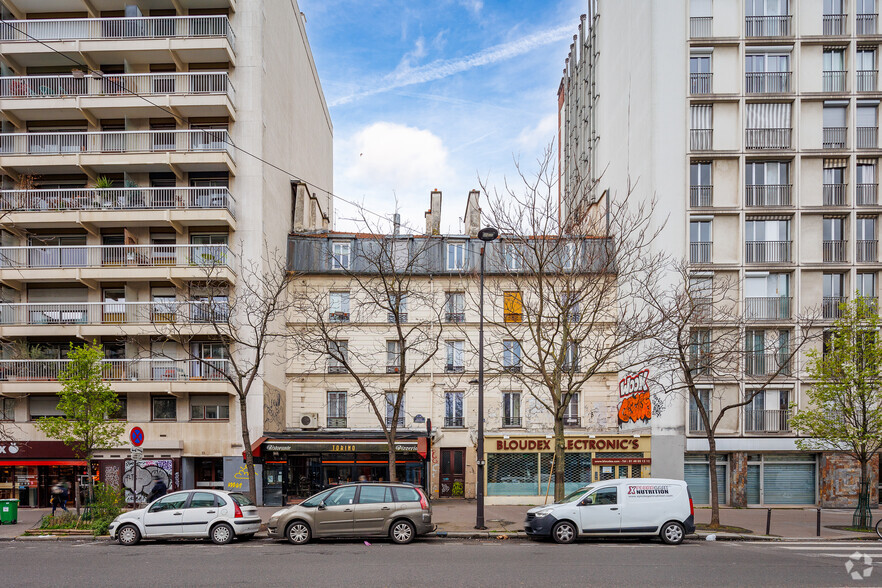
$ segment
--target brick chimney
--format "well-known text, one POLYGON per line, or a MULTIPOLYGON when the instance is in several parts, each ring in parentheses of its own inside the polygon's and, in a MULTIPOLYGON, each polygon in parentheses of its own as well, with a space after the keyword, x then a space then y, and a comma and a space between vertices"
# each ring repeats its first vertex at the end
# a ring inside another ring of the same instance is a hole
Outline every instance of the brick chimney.
POLYGON ((434 189, 431 193, 430 202, 430 209, 425 213, 426 225, 426 234, 431 235, 440 235, 441 212, 442 192, 434 189))
POLYGON ((468 195, 466 208, 464 218, 464 224, 465 234, 472 238, 476 238, 481 225, 481 210, 479 204, 480 191, 476 190, 471 190, 468 195))

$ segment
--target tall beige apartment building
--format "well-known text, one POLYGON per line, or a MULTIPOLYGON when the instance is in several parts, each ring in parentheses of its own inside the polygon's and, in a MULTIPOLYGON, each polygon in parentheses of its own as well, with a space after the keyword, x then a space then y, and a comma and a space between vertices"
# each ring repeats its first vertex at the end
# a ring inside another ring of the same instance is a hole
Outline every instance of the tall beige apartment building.
MULTIPOLYGON (((305 19, 295 2, 232 0, 1 0, 0 5, 0 206, 2 213, 0 332, 7 344, 0 360, 0 418, 14 441, 0 443, 0 496, 20 498, 22 506, 46 506, 51 479, 86 474, 82 464, 61 444, 39 434, 33 423, 39 416, 57 414, 57 379, 70 343, 98 340, 108 356, 106 375, 123 402, 118 418, 144 430, 143 458, 133 476, 127 443, 100 452, 98 474, 102 480, 147 492, 152 473, 165 477, 170 488, 237 488, 250 483, 239 471, 242 461, 241 428, 233 389, 219 376, 228 359, 206 323, 208 313, 222 311, 222 300, 209 308, 204 298, 205 263, 218 267, 214 277, 234 293, 243 263, 263 263, 266 251, 283 253, 292 226, 321 229, 332 216, 332 125, 305 33, 305 19), (185 323, 198 337, 192 348, 212 365, 186 359, 175 341, 160 337, 162 322, 185 323), (287 175, 260 160, 290 171, 287 175)), ((257 440, 264 428, 264 393, 286 388, 284 366, 270 360, 249 397, 250 433, 257 440)))
MULTIPOLYGON (((748 351, 737 387, 724 393, 726 404, 750 390, 750 381, 771 371, 796 334, 795 316, 818 310, 822 327, 837 318, 839 303, 858 294, 876 299, 879 275, 878 228, 881 206, 878 193, 880 85, 877 66, 882 35, 876 0, 741 0, 619 1, 591 0, 571 49, 559 93, 562 197, 565 208, 591 202, 602 189, 620 198, 630 184, 637 199, 657 198, 658 221, 666 220, 664 246, 675 257, 687 259, 697 279, 719 276, 735 279, 741 311, 753 324, 744 334, 748 351), (582 177, 597 180, 595 190, 566 190, 582 177)), ((725 422, 717 443, 724 456, 719 469, 722 500, 732 505, 787 504, 844 505, 857 496, 857 471, 845 467, 839 454, 799 452, 790 422, 791 405, 804 406, 806 384, 798 379, 804 358, 725 422)), ((697 501, 709 501, 707 446, 695 405, 681 399, 653 420, 653 475, 685 476, 697 501)), ((709 404, 719 390, 711 380, 704 382, 709 404)))

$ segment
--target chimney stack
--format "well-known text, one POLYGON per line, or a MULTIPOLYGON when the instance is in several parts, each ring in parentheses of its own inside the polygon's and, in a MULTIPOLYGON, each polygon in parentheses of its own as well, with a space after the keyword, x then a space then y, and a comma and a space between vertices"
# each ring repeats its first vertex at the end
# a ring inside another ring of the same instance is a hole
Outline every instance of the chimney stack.
POLYGON ((465 234, 472 238, 476 238, 481 225, 481 210, 479 204, 480 191, 476 190, 471 190, 468 196, 464 219, 465 234))
POLYGON ((438 190, 432 190, 430 198, 430 209, 425 213, 426 227, 426 234, 432 236, 440 234, 441 212, 442 193, 438 190))
POLYGON ((393 234, 394 236, 398 236, 400 232, 400 215, 399 213, 395 213, 393 219, 393 234))

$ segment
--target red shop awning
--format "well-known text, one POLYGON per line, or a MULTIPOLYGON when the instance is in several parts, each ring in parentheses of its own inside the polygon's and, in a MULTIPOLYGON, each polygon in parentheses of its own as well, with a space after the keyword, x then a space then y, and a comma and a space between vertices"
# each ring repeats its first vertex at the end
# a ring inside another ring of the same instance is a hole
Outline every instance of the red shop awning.
POLYGON ((0 460, 0 466, 88 466, 87 462, 83 460, 77 460, 63 459, 61 460, 0 460))

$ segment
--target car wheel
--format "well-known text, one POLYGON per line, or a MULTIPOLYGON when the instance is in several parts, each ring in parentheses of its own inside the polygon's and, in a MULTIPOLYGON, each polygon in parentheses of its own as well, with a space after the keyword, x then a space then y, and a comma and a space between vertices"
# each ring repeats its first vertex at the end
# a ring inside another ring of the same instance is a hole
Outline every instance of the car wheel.
POLYGON ((213 527, 210 532, 210 538, 213 543, 219 545, 223 545, 231 542, 235 535, 233 530, 227 523, 220 523, 213 527))
POLYGON ((677 522, 667 522, 662 528, 660 535, 663 542, 670 545, 677 545, 682 543, 685 537, 685 531, 683 526, 677 522))
POLYGON ((302 545, 308 543, 311 537, 311 531, 308 525, 301 521, 294 521, 287 527, 286 536, 289 542, 296 545, 302 545))
POLYGON ((394 522, 390 530, 390 536, 393 541, 398 544, 408 544, 415 538, 416 534, 415 526, 409 520, 399 520, 394 522))
POLYGON ((128 524, 120 527, 117 532, 117 539, 119 544, 127 546, 134 545, 140 542, 141 536, 139 531, 135 525, 128 524))
POLYGON ((573 523, 566 521, 562 521, 553 526, 552 533, 552 537, 557 544, 569 544, 574 542, 577 535, 577 531, 573 523))

